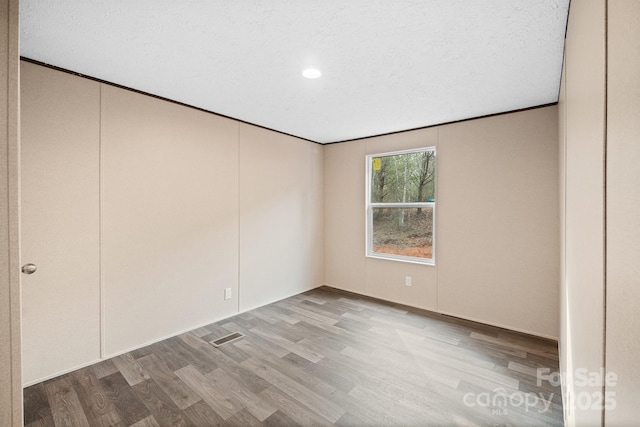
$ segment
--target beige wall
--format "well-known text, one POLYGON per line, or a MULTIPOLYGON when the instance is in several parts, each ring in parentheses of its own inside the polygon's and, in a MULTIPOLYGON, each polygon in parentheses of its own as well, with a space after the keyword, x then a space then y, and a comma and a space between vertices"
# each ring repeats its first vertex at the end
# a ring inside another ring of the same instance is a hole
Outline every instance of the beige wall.
POLYGON ((0 4, 0 83, 0 151, 0 247, 0 326, 0 426, 22 426, 20 295, 19 202, 19 101, 18 0, 2 0, 0 4))
POLYGON ((438 219, 439 242, 438 251, 438 306, 440 311, 535 334, 558 338, 558 287, 559 251, 558 230, 557 112, 555 106, 531 111, 466 122, 442 127, 439 133, 439 162, 438 185, 440 204, 438 219))
MULTIPOLYGON (((558 111, 559 171, 560 233, 560 320, 559 324, 560 328, 560 333, 558 343, 559 359, 559 368, 565 384, 568 370, 568 364, 572 357, 570 353, 568 319, 569 315, 568 310, 568 296, 566 278, 566 162, 566 67, 563 67, 561 79, 558 107, 558 111)), ((565 399, 567 393, 563 393, 563 407, 566 416, 566 410, 568 403, 565 399)))
POLYGON ((565 50, 565 78, 561 90, 560 117, 561 121, 560 140, 566 156, 563 166, 565 215, 562 232, 566 241, 564 257, 566 265, 562 279, 565 297, 561 308, 562 326, 560 348, 566 421, 568 425, 637 425, 640 413, 637 402, 640 397, 639 329, 638 302, 640 298, 639 268, 640 248, 640 192, 636 183, 640 182, 640 146, 637 142, 640 138, 640 49, 637 42, 640 36, 640 1, 573 0, 571 7, 565 50), (605 386, 579 387, 570 375, 581 369, 597 374, 602 367, 617 376, 617 382, 605 386), (590 408, 580 404, 581 399, 601 396, 604 389, 615 409, 590 408))
POLYGON ((638 335, 640 329, 640 121, 640 25, 640 0, 630 1, 608 1, 607 134, 607 216, 606 220, 607 240, 606 300, 607 304, 606 329, 606 371, 616 373, 619 379, 615 386, 607 387, 607 391, 616 393, 617 408, 605 414, 604 419, 606 425, 637 425, 640 418, 640 342, 638 335))
POLYGON ((557 110, 555 106, 392 135, 325 146, 325 283, 330 286, 491 324, 553 338, 558 336, 558 292, 559 260, 557 110), (365 258, 365 211, 364 206, 365 154, 437 145, 438 156, 435 266, 422 265, 365 258), (413 276, 413 287, 405 287, 404 276, 413 276))
POLYGON ((46 82, 46 84, 26 84, 21 86, 22 119, 21 186, 22 214, 21 218, 22 256, 24 263, 35 263, 39 269, 35 274, 22 276, 22 313, 24 382, 28 383, 58 370, 61 366, 72 367, 100 359, 100 235, 99 210, 100 84, 63 73, 52 73, 42 67, 23 62, 21 72, 24 82, 46 82))
POLYGON ((364 197, 366 144, 357 141, 324 146, 324 227, 325 231, 324 268, 324 284, 364 294, 369 292, 366 280, 362 280, 366 276, 365 239, 365 201, 364 197))
MULTIPOLYGON (((567 284, 565 279, 567 268, 567 252, 566 225, 565 221, 567 210, 565 199, 567 194, 566 189, 566 162, 567 158, 566 129, 566 94, 567 90, 566 79, 566 71, 563 67, 560 83, 560 93, 558 97, 558 170, 560 174, 558 181, 560 188, 558 201, 560 201, 560 247, 560 335, 558 341, 558 353, 563 354, 567 354, 567 357, 560 358, 560 372, 567 372, 567 360, 571 358, 567 353, 566 345, 568 341, 568 313, 566 312, 567 302, 567 284)), ((567 402, 563 400, 563 406, 567 402)))
POLYGON ((565 137, 562 141, 566 155, 562 172, 565 185, 565 217, 562 231, 565 241, 565 273, 562 281, 566 295, 561 311, 565 329, 562 334, 565 341, 561 342, 561 356, 565 377, 565 415, 569 425, 598 425, 602 414, 598 411, 578 410, 572 403, 581 394, 598 392, 600 388, 587 386, 579 387, 568 377, 578 369, 586 369, 590 372, 597 372, 603 365, 604 291, 604 179, 605 71, 604 42, 605 6, 603 1, 574 1, 571 8, 566 41, 564 95, 563 111, 565 137))
POLYGON ((240 223, 240 310, 245 311, 310 289, 322 283, 323 247, 322 177, 323 173, 322 147, 318 144, 302 143, 298 139, 285 136, 247 124, 240 124, 240 190, 239 195, 240 223))
POLYGON ((101 161, 102 282, 104 311, 104 355, 117 354, 236 313, 238 308, 238 123, 230 120, 110 86, 102 84, 101 161), (234 296, 229 300, 223 300, 224 288, 231 288, 234 296))
MULTIPOLYGON (((23 158, 31 189, 66 190, 65 197, 42 195, 59 218, 99 212, 100 220, 95 224, 75 220, 75 231, 36 214, 24 232, 25 236, 46 230, 51 250, 69 243, 72 235, 86 240, 73 240, 73 250, 90 265, 99 265, 99 279, 87 284, 75 271, 54 283, 45 268, 32 276, 61 292, 45 301, 33 292, 31 311, 46 313, 53 307, 69 307, 69 299, 87 321, 77 324, 72 338, 59 337, 54 349, 37 348, 38 338, 49 328, 70 329, 59 322, 61 317, 39 316, 40 335, 30 329, 27 341, 34 344, 25 355, 25 384, 31 384, 90 363, 232 315, 319 286, 323 281, 322 146, 178 105, 25 62, 23 88, 29 95, 23 108, 24 150, 35 155, 23 158), (232 299, 224 300, 224 288, 232 288, 232 299), (94 249, 93 242, 101 241, 100 252, 94 249), (37 182, 49 176, 52 182, 37 182), (96 111, 100 120, 92 119, 96 111)), ((81 260, 60 250, 36 255, 72 270, 81 260)))

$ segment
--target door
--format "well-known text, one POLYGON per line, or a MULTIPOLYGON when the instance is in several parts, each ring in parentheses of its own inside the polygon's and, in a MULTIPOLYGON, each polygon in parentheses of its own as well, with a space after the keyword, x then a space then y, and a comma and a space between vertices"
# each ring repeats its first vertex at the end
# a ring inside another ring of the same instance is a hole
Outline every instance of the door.
POLYGON ((93 362, 100 358, 100 267, 99 177, 100 87, 99 83, 33 64, 21 62, 21 118, 22 158, 21 169, 22 189, 21 256, 23 264, 32 263, 38 270, 22 276, 23 384, 29 385, 93 362))

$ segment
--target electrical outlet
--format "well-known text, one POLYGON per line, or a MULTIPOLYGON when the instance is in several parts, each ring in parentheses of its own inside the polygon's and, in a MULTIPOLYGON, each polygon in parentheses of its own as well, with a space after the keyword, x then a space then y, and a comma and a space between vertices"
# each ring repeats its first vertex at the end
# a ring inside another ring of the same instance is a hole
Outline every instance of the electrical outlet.
POLYGON ((225 288, 224 297, 225 300, 228 300, 232 298, 232 288, 225 288))
POLYGON ((405 279, 405 285, 410 287, 411 285, 412 287, 412 277, 410 276, 406 276, 405 279))

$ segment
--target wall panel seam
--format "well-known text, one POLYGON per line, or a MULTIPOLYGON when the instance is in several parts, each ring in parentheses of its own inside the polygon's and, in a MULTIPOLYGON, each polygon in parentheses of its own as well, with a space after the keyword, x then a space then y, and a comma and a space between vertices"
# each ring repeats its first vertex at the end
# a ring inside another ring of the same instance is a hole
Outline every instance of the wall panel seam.
POLYGON ((237 136, 236 140, 237 158, 237 195, 236 199, 237 207, 237 296, 236 294, 237 302, 236 313, 240 313, 241 307, 241 199, 240 192, 241 178, 241 128, 242 124, 237 122, 237 136))
MULTIPOLYGON (((438 189, 439 185, 437 152, 439 152, 440 144, 440 133, 441 127, 436 127, 436 157, 435 180, 435 187, 436 201, 440 200, 438 189)), ((436 311, 440 311, 439 300, 439 288, 438 269, 438 265, 434 263, 435 287, 435 305, 436 311)), ((434 236, 440 237, 440 231, 438 225, 438 215, 434 215, 434 222, 433 226, 434 232, 434 236)), ((435 249, 433 254, 434 260, 439 258, 437 252, 437 246, 439 245, 434 245, 434 249, 435 249)))
MULTIPOLYGON (((608 27, 608 0, 604 0, 604 92, 603 137, 603 303, 602 354, 602 360, 603 368, 606 373, 607 365, 607 167, 608 133, 608 27)), ((606 412, 603 407, 601 410, 601 422, 603 426, 606 425, 606 412)), ((606 382, 602 382, 602 397, 606 396, 606 382)))
POLYGON ((105 298, 105 285, 103 263, 103 190, 103 142, 102 138, 103 134, 103 84, 99 83, 99 108, 98 149, 98 199, 99 243, 98 253, 99 255, 99 282, 100 316, 100 358, 105 360, 106 354, 106 336, 105 329, 106 325, 105 318, 105 307, 106 303, 105 298))

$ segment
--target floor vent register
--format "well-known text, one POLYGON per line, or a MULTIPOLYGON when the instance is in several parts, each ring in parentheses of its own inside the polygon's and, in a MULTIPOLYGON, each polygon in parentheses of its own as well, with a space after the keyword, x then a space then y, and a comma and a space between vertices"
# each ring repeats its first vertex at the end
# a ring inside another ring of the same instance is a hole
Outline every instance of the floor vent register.
POLYGON ((210 342, 214 347, 219 347, 223 345, 237 340, 245 336, 239 332, 235 332, 228 335, 222 337, 210 342))

